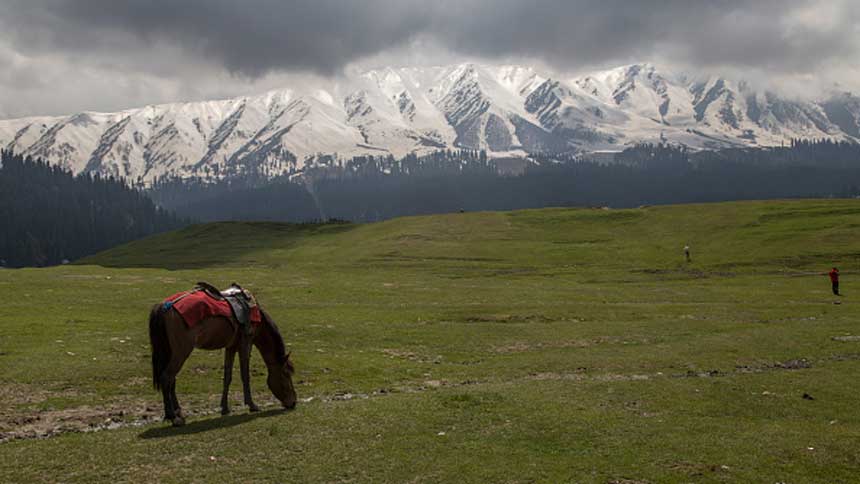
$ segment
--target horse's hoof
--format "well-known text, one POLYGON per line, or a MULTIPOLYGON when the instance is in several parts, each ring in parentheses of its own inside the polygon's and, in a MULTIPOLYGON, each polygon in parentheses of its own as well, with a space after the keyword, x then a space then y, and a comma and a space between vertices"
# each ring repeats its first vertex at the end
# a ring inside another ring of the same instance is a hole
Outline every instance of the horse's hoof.
POLYGON ((250 404, 249 407, 249 411, 252 412, 259 412, 260 410, 260 408, 255 404, 250 404))
POLYGON ((224 416, 229 415, 231 412, 229 408, 222 408, 221 411, 221 415, 224 416))
POLYGON ((185 425, 185 420, 182 416, 178 416, 173 419, 172 424, 175 427, 180 427, 185 425))

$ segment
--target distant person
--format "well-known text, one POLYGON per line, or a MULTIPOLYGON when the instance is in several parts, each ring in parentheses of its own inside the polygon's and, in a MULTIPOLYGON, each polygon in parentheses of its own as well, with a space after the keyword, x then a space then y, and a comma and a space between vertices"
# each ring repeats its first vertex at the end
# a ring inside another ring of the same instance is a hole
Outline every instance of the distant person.
POLYGON ((832 285, 832 291, 834 295, 841 296, 839 289, 839 270, 834 266, 828 274, 830 278, 832 285))
POLYGON ((685 245, 683 251, 684 249, 684 253, 687 264, 691 262, 691 254, 689 245, 685 245))

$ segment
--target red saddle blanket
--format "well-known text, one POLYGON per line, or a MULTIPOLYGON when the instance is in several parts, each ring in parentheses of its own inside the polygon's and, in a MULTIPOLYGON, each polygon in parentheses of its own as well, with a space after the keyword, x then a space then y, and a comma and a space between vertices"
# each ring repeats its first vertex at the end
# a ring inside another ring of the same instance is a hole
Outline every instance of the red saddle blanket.
MULTIPOLYGON (((230 305, 226 301, 214 299, 203 291, 184 291, 171 296, 164 301, 164 307, 167 308, 171 307, 175 308, 189 326, 193 327, 202 320, 209 317, 219 316, 233 319, 233 315, 230 305)), ((250 310, 250 320, 253 326, 258 326, 262 321, 262 317, 258 306, 254 305, 250 310)))

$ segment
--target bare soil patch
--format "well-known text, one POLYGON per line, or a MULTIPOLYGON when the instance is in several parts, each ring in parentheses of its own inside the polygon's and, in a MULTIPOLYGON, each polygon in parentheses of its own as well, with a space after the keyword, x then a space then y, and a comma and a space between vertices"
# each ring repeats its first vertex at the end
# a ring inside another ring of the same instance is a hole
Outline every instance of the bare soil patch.
POLYGON ((117 428, 129 425, 141 425, 161 418, 161 411, 154 406, 148 406, 143 404, 131 405, 123 405, 116 404, 105 406, 83 406, 60 410, 46 410, 28 414, 0 414, 0 443, 12 440, 38 438, 45 438, 68 432, 87 432, 117 428))

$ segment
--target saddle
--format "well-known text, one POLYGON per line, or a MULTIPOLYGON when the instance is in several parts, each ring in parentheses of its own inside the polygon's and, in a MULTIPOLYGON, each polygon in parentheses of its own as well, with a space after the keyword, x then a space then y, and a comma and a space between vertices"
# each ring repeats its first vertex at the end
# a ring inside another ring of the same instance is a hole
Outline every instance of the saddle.
POLYGON ((211 297, 217 300, 221 300, 227 302, 231 308, 234 317, 240 326, 246 334, 251 334, 253 330, 251 319, 251 309, 257 305, 256 301, 251 293, 234 282, 228 288, 223 291, 206 282, 197 282, 195 289, 204 292, 211 297))

